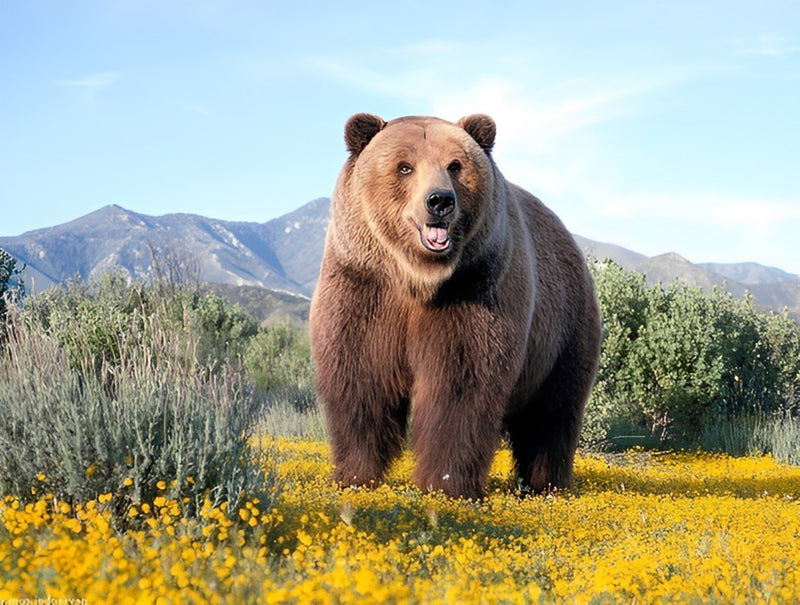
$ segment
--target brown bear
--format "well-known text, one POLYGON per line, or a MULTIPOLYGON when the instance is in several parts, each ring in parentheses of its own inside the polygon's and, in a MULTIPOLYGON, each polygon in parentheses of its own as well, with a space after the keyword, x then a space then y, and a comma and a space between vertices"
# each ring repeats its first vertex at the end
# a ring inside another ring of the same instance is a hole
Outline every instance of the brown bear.
POLYGON ((505 430, 523 483, 535 492, 569 485, 585 406, 595 375, 600 343, 600 321, 592 280, 579 248, 560 220, 533 195, 505 180, 491 157, 497 127, 487 115, 471 115, 456 124, 430 117, 404 117, 387 122, 371 114, 355 114, 346 122, 345 139, 349 154, 335 188, 320 277, 312 302, 310 327, 317 391, 324 408, 337 481, 343 485, 368 485, 380 482, 390 462, 402 451, 410 415, 412 447, 416 455, 415 482, 423 489, 441 490, 452 497, 481 498, 493 457, 505 430))

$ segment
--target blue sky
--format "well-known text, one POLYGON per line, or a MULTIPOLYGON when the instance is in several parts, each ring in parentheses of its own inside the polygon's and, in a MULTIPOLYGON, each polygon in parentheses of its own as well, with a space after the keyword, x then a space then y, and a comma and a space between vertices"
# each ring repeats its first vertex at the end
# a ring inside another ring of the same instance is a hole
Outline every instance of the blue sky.
POLYGON ((490 113, 499 125, 494 157, 506 177, 539 195, 575 233, 650 254, 675 251, 695 262, 752 260, 800 274, 800 5, 795 0, 630 2, 350 2, 80 1, 0 0, 0 236, 66 222, 112 202, 146 215, 185 211, 222 219, 264 222, 331 192, 345 155, 341 131, 350 114, 364 110, 389 118, 410 114, 430 114, 453 120, 472 112, 490 113))

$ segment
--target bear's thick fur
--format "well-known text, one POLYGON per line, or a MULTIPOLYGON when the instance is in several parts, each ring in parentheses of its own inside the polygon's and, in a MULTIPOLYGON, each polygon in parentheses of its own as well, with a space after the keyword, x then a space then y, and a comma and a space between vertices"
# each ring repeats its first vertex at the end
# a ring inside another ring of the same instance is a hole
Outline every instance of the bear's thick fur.
POLYGON ((424 489, 442 490, 450 496, 481 497, 490 465, 504 429, 509 437, 520 477, 533 491, 568 486, 586 402, 593 383, 599 351, 600 322, 592 281, 579 248, 558 218, 534 196, 503 179, 491 156, 496 127, 490 116, 474 115, 453 123, 430 117, 406 117, 387 122, 371 114, 356 114, 346 123, 345 138, 349 155, 335 188, 320 278, 312 302, 310 325, 319 399, 324 407, 337 479, 342 485, 368 485, 380 482, 390 461, 401 452, 410 415, 412 444, 416 457, 415 482, 424 489))

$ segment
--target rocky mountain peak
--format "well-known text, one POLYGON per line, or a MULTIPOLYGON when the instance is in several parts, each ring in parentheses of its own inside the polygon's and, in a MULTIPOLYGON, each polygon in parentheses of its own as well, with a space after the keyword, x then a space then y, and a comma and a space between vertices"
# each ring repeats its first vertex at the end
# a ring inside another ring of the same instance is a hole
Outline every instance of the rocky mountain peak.
MULTIPOLYGON (((31 291, 40 291, 76 275, 86 279, 108 271, 121 271, 131 277, 146 278, 151 271, 153 251, 170 254, 197 267, 201 280, 211 283, 268 288, 310 297, 316 284, 330 213, 330 199, 318 198, 293 211, 265 223, 229 221, 179 213, 151 216, 134 212, 115 204, 110 204, 70 222, 12 237, 0 237, 0 247, 27 266, 24 276, 31 291)), ((759 304, 775 308, 788 308, 800 313, 800 276, 754 263, 694 264, 675 252, 649 257, 622 247, 575 236, 576 241, 586 253, 600 260, 609 258, 628 269, 644 273, 650 283, 669 284, 678 279, 706 289, 723 284, 735 295, 751 292, 759 304)))

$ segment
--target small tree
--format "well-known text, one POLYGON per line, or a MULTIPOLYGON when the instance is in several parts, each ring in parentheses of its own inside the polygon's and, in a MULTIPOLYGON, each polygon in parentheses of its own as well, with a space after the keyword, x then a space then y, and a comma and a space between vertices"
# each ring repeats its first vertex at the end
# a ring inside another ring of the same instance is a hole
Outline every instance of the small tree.
POLYGON ((19 304, 25 293, 25 289, 24 282, 21 275, 25 267, 21 269, 16 268, 17 260, 10 255, 4 250, 0 248, 0 322, 4 321, 9 304, 19 304))

